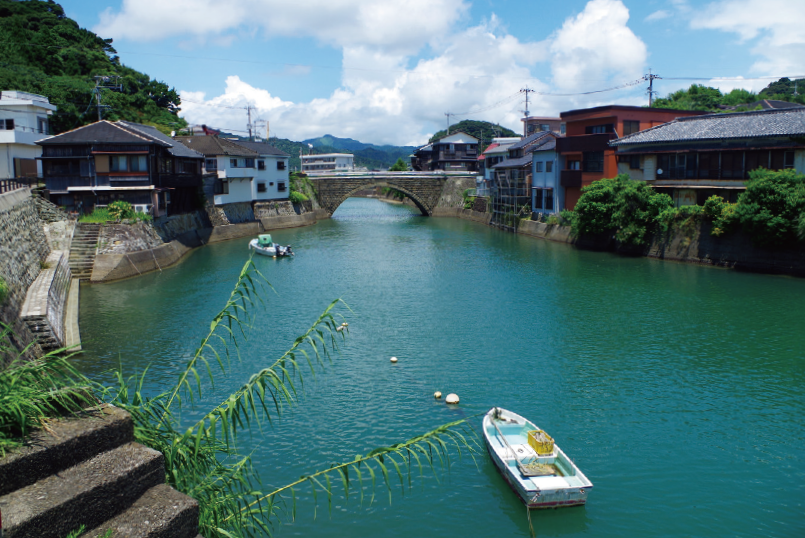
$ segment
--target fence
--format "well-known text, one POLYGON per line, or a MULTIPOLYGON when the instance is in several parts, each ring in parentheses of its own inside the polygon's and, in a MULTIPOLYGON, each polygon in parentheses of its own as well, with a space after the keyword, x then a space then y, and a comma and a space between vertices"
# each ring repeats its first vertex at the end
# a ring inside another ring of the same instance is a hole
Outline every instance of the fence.
POLYGON ((35 178, 26 178, 22 178, 0 179, 0 194, 13 191, 18 189, 27 188, 31 187, 32 185, 36 185, 37 179, 35 178))

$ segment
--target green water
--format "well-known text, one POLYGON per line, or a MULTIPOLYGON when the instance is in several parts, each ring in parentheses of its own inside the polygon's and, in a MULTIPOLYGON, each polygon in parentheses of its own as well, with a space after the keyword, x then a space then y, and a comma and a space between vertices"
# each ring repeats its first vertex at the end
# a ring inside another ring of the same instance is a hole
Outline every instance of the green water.
MULTIPOLYGON (((206 392, 198 408, 209 407, 286 349, 334 298, 343 298, 355 312, 349 316, 351 336, 339 357, 307 385, 301 403, 272 428, 243 437, 267 485, 283 485, 308 472, 495 406, 510 408, 545 428, 595 485, 585 507, 532 513, 539 536, 647 537, 728 536, 805 537, 805 281, 576 250, 567 246, 504 233, 465 220, 421 218, 408 208, 366 199, 350 199, 328 220, 311 227, 273 232, 276 241, 295 246, 296 258, 255 260, 273 286, 233 375, 206 392), (451 409, 431 397, 434 391, 459 393, 462 405, 451 409)), ((247 256, 247 238, 199 248, 174 269, 115 284, 84 286, 81 290, 82 369, 99 377, 120 363, 129 374, 151 363, 147 392, 171 385, 217 311, 222 307, 247 256)), ((470 459, 457 462, 441 481, 424 480, 390 506, 384 489, 371 507, 336 499, 331 517, 323 500, 314 521, 311 495, 301 495, 297 521, 282 525, 279 536, 529 536, 525 509, 484 453, 477 468, 470 459)))

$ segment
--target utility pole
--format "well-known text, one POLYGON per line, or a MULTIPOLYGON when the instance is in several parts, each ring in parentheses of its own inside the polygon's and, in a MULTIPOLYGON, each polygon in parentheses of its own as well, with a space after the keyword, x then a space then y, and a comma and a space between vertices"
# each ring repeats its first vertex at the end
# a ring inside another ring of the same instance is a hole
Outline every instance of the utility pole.
POLYGON ((252 107, 251 104, 247 104, 248 126, 249 137, 249 141, 253 141, 252 130, 251 111, 252 107))
POLYGON ((526 87, 521 89, 520 92, 525 94, 525 99, 524 122, 524 136, 527 136, 527 119, 529 115, 528 104, 528 94, 536 91, 532 89, 526 87))
POLYGON ((643 79, 649 81, 649 87, 647 91, 649 98, 649 107, 651 107, 653 103, 653 96, 659 92, 653 91, 653 80, 662 78, 657 75, 651 73, 651 69, 649 69, 648 75, 644 75, 643 79))
POLYGON ((96 106, 98 117, 98 121, 102 121, 102 110, 111 108, 110 106, 102 104, 102 90, 105 89, 122 91, 122 85, 118 83, 120 76, 95 76, 96 86, 92 89, 96 100, 96 106))
POLYGON ((445 113, 445 115, 447 118, 447 126, 446 131, 447 135, 449 135, 450 123, 450 117, 456 115, 451 113, 447 112, 449 113, 445 113))

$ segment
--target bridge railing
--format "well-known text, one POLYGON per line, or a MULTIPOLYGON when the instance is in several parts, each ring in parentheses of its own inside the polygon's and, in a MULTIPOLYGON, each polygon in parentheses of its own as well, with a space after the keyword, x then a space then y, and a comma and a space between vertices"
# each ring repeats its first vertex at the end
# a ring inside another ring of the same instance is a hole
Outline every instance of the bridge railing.
POLYGON ((479 174, 475 172, 425 171, 406 171, 402 172, 394 171, 377 171, 355 172, 332 171, 312 172, 305 172, 311 178, 367 178, 412 177, 416 178, 429 177, 475 177, 479 174))

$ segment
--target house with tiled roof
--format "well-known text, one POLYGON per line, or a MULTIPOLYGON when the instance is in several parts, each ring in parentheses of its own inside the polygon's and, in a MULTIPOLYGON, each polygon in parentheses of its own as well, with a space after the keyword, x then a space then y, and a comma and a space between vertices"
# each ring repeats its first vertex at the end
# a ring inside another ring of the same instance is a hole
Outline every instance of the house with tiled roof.
POLYGON ((561 210, 565 209, 564 190, 559 179, 559 172, 562 168, 561 156, 556 151, 556 137, 552 136, 543 138, 540 144, 531 148, 532 162, 532 180, 531 184, 532 206, 532 212, 538 215, 558 214, 561 210))
POLYGON ((96 206, 105 206, 117 200, 128 201, 138 210, 158 216, 188 212, 199 208, 200 192, 202 185, 202 155, 176 142, 152 126, 123 121, 112 122, 103 120, 36 142, 42 149, 42 170, 46 188, 53 203, 72 211, 89 212, 96 206))
POLYGON ((805 107, 705 115, 675 119, 665 124, 613 140, 609 145, 617 151, 619 172, 628 174, 634 179, 650 182, 656 190, 670 194, 677 205, 703 204, 708 197, 715 194, 733 203, 744 189, 750 172, 759 168, 774 170, 793 169, 805 174, 805 107))
POLYGON ((412 157, 412 169, 419 171, 432 171, 436 170, 451 171, 477 171, 478 146, 479 140, 475 137, 464 132, 458 131, 445 136, 431 143, 416 150, 412 157))
POLYGON ((213 191, 215 205, 243 202, 284 199, 288 199, 289 165, 289 155, 265 142, 253 142, 227 139, 216 136, 181 136, 174 139, 180 143, 204 155, 204 173, 216 175, 213 191))

